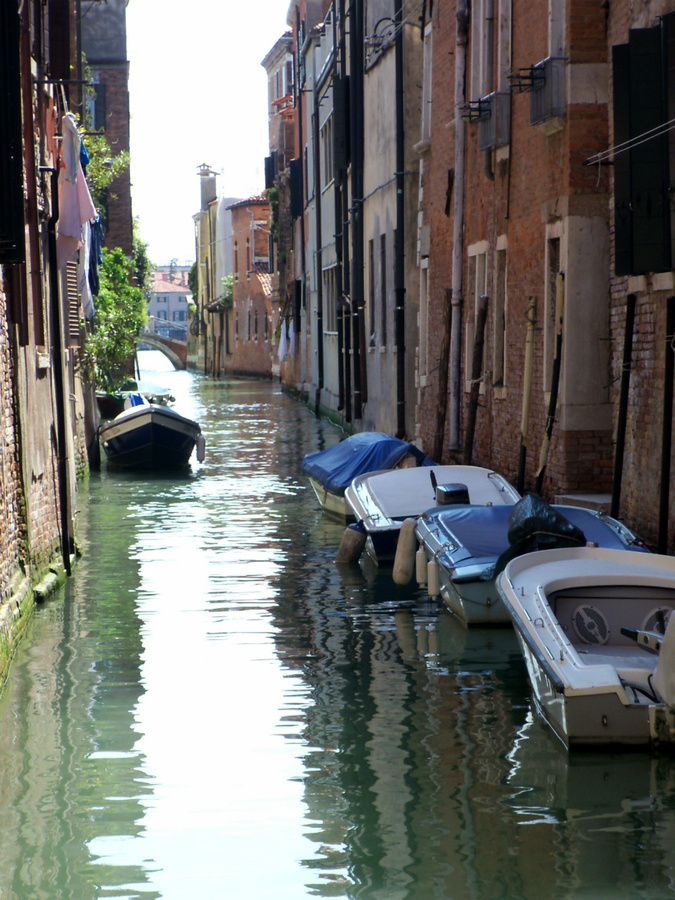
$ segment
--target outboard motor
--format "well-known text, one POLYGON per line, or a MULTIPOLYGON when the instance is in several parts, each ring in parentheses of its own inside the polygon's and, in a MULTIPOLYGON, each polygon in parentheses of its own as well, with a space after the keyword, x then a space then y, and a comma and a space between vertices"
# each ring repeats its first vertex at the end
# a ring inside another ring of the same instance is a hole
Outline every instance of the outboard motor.
POLYGON ((437 485, 436 490, 436 502, 438 506, 453 505, 469 505, 470 501, 468 488, 465 484, 457 483, 451 483, 449 484, 437 485))

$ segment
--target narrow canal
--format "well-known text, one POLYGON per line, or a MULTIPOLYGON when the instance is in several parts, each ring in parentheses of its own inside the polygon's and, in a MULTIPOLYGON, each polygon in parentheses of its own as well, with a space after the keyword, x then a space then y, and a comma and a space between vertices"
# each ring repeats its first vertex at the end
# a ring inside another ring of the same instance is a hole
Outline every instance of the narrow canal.
POLYGON ((198 418, 207 437, 207 457, 184 477, 153 478, 102 470, 81 487, 79 525, 84 556, 63 592, 37 611, 0 702, 0 899, 5 900, 124 898, 291 900, 315 896, 386 900, 524 900, 531 898, 655 898, 675 896, 675 761, 645 753, 567 755, 533 714, 525 672, 511 630, 467 630, 416 590, 395 588, 389 574, 362 565, 338 572, 332 561, 344 527, 322 514, 299 469, 303 455, 338 441, 341 433, 269 383, 207 380, 189 373, 143 372, 174 391, 177 410, 198 418))

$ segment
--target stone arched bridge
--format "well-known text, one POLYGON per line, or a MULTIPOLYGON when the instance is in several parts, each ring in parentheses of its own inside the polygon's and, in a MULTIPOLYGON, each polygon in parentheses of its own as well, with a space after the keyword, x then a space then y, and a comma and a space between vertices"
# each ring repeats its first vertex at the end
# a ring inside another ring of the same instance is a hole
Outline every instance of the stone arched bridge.
POLYGON ((185 369, 187 365, 187 342, 173 339, 156 334, 144 332, 138 339, 138 343, 142 343, 160 351, 170 360, 176 369, 185 369))

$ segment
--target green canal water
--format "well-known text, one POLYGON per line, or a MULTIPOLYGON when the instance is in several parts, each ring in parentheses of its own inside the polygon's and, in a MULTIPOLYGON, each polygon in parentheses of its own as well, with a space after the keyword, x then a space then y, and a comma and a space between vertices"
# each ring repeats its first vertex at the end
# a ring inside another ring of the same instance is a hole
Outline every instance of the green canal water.
POLYGON ((63 592, 37 611, 0 702, 0 899, 5 900, 88 900, 92 898, 299 900, 315 896, 375 900, 522 900, 533 898, 648 898, 675 897, 675 760, 643 753, 567 755, 533 713, 526 674, 511 630, 467 630, 416 589, 395 588, 389 574, 361 565, 339 572, 332 562, 344 527, 322 514, 300 471, 302 456, 336 442, 341 434, 273 385, 259 382, 207 380, 191 373, 143 371, 144 376, 173 389, 177 409, 198 419, 206 435, 207 457, 184 477, 155 478, 110 472, 105 465, 80 490, 79 532, 85 554, 63 592))

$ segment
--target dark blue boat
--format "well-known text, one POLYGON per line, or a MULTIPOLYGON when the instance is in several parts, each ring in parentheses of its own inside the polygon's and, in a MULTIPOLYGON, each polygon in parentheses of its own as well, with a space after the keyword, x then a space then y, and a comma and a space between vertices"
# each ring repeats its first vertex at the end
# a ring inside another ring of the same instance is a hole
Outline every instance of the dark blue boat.
POLYGON ((196 444, 198 460, 203 460, 204 443, 199 425, 168 407, 149 403, 135 394, 131 405, 110 422, 100 426, 99 436, 109 463, 117 467, 149 469, 179 468, 187 466, 196 444))

